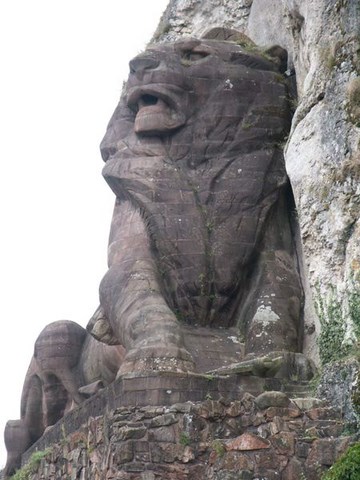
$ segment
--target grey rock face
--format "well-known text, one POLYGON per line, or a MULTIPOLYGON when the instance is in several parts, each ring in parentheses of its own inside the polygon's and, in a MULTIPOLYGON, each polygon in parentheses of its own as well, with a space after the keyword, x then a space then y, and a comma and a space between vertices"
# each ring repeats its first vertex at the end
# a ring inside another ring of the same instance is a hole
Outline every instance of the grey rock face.
POLYGON ((319 384, 316 392, 319 397, 324 399, 331 405, 341 410, 345 424, 344 431, 358 432, 360 420, 359 413, 360 388, 359 379, 359 361, 351 359, 341 362, 336 362, 325 369, 321 376, 319 384))
POLYGON ((167 42, 176 40, 184 36, 200 37, 207 31, 212 28, 220 26, 234 28, 238 30, 244 29, 247 24, 252 0, 171 0, 161 19, 158 27, 153 37, 153 41, 160 42, 167 42))

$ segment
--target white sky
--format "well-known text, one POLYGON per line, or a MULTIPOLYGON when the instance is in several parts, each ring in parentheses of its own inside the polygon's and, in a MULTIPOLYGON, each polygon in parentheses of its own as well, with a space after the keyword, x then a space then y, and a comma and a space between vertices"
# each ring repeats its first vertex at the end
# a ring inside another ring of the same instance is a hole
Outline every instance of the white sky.
MULTIPOLYGON (((129 60, 142 50, 154 31, 169 0, 5 0, 0 3, 0 159, 1 245, 0 249, 2 312, 0 344, 1 392, 0 427, 2 432, 7 419, 19 418, 21 389, 36 337, 47 323, 61 319, 71 319, 85 326, 98 304, 98 285, 106 270, 106 250, 114 197, 101 176, 102 163, 98 147, 120 94, 122 81, 126 79, 129 60)), ((0 441, 0 468, 6 463, 5 449, 0 441)))

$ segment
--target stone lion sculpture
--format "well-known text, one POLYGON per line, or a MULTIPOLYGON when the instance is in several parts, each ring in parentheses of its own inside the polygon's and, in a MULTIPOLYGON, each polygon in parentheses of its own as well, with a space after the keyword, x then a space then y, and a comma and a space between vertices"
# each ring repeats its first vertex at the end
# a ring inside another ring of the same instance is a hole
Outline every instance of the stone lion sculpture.
POLYGON ((214 29, 201 40, 189 38, 169 44, 152 45, 131 61, 129 78, 100 147, 105 164, 103 174, 116 196, 109 243, 109 269, 100 285, 100 305, 88 324, 89 335, 73 322, 55 322, 44 329, 36 342, 34 355, 25 380, 21 405, 21 419, 8 422, 5 432, 8 455, 5 476, 19 466, 21 455, 45 430, 76 405, 123 373, 154 371, 202 372, 210 365, 221 368, 225 359, 243 361, 243 370, 251 369, 251 359, 301 350, 303 296, 291 218, 293 203, 282 152, 282 144, 289 130, 291 117, 283 71, 287 55, 279 46, 262 55, 247 37, 231 30, 214 29), (232 338, 246 346, 244 351, 230 350, 232 338), (212 348, 214 354, 208 363, 202 361, 212 348), (191 339, 191 332, 201 332, 191 339))
POLYGON ((106 164, 102 173, 116 196, 109 243, 109 269, 100 285, 100 308, 88 325, 89 331, 99 340, 123 344, 127 353, 118 373, 152 370, 196 371, 193 357, 184 340, 184 325, 220 329, 236 327, 245 344, 246 359, 281 351, 300 352, 303 296, 290 216, 293 205, 281 146, 289 130, 291 118, 285 79, 280 71, 286 61, 286 54, 279 46, 270 52, 280 54, 276 59, 259 53, 253 43, 242 34, 222 29, 214 29, 201 40, 189 38, 172 43, 152 45, 130 62, 130 75, 121 99, 110 121, 100 149, 106 164))

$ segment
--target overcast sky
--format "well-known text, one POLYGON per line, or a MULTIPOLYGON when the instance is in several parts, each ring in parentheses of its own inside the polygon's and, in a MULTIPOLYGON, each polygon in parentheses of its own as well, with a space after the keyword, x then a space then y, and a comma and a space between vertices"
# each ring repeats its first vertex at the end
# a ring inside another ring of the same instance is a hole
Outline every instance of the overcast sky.
MULTIPOLYGON (((98 304, 98 285, 106 270, 106 250, 114 197, 101 175, 102 164, 98 146, 120 95, 122 81, 126 79, 129 60, 143 49, 155 29, 168 0, 11 0, 0 2, 0 37, 1 73, 0 77, 1 221, 1 334, 0 363, 2 384, 1 388, 0 431, 7 420, 19 418, 21 389, 36 338, 45 325, 55 320, 71 319, 85 326, 98 304)), ((5 450, 1 441, 0 468, 6 463, 5 450)))

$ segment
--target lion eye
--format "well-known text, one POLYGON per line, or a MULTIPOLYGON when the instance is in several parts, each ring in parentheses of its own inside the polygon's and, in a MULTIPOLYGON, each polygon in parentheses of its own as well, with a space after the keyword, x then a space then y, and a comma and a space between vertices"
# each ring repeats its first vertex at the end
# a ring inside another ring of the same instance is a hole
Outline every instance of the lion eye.
POLYGON ((208 54, 210 53, 203 51, 196 51, 191 50, 187 51, 184 51, 182 54, 182 59, 187 61, 194 62, 198 61, 210 55, 208 54))

